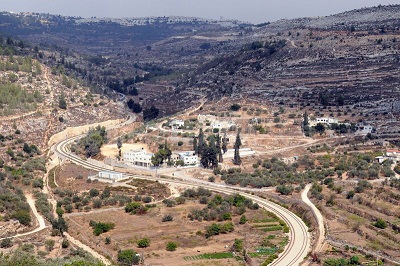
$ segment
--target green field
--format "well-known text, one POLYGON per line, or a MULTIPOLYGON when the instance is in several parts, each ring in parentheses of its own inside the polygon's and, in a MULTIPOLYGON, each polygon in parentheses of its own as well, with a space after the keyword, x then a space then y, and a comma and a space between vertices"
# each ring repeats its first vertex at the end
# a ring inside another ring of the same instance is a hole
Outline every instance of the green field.
POLYGON ((188 261, 189 260, 195 260, 212 259, 221 259, 232 258, 234 257, 232 253, 230 252, 223 252, 219 253, 210 253, 202 254, 194 256, 186 256, 185 255, 184 260, 188 261))

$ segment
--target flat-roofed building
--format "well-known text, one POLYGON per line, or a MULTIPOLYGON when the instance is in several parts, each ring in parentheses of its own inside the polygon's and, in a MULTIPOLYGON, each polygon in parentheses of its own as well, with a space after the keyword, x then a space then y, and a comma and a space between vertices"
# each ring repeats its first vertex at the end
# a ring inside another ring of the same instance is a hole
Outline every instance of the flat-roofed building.
POLYGON ((139 166, 146 167, 150 167, 151 165, 151 159, 153 155, 152 153, 146 153, 146 150, 142 148, 143 149, 135 150, 131 150, 123 151, 122 154, 122 161, 139 166))

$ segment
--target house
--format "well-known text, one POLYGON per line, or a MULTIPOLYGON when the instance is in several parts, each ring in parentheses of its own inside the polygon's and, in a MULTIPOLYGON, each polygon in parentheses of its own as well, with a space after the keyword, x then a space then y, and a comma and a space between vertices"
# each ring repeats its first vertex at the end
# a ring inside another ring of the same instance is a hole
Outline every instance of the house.
POLYGON ((373 126, 360 123, 356 124, 356 134, 365 135, 369 133, 371 133, 375 132, 375 130, 373 126))
POLYGON ((142 148, 143 149, 135 150, 131 150, 123 151, 122 154, 122 161, 138 166, 149 167, 151 166, 151 159, 153 155, 152 153, 146 153, 146 150, 142 148))
POLYGON ((386 155, 387 159, 389 159, 395 162, 400 162, 400 150, 396 149, 389 149, 387 150, 386 151, 386 155))
POLYGON ((219 129, 220 132, 223 129, 231 129, 229 128, 233 127, 237 125, 233 122, 229 121, 220 121, 216 120, 210 125, 212 125, 212 129, 219 129))
POLYGON ((382 156, 377 156, 376 158, 375 156, 375 161, 379 162, 377 163, 382 163, 389 158, 382 156))
POLYGON ((203 115, 199 114, 197 117, 197 118, 199 122, 199 123, 203 123, 203 124, 207 122, 207 121, 212 122, 216 120, 216 117, 213 115, 203 115))
POLYGON ((169 126, 176 129, 184 127, 184 121, 179 119, 176 119, 172 120, 169 122, 169 126))
POLYGON ((198 163, 198 157, 194 151, 188 151, 186 152, 182 152, 178 153, 179 157, 179 159, 183 161, 185 166, 188 165, 197 165, 198 163))
POLYGON ((321 118, 317 118, 314 120, 309 121, 310 126, 315 126, 320 123, 324 125, 334 124, 338 124, 338 120, 334 118, 319 117, 321 118))
POLYGON ((104 171, 102 171, 98 173, 98 178, 105 179, 109 179, 115 182, 116 181, 123 179, 122 173, 112 172, 104 171))

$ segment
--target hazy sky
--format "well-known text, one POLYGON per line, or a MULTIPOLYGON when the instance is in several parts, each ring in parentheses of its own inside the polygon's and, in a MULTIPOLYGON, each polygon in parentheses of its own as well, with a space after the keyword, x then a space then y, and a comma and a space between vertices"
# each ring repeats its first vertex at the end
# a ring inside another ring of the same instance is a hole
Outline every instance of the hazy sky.
POLYGON ((155 16, 167 16, 172 15, 201 17, 206 18, 219 19, 220 17, 232 19, 237 19, 254 23, 273 21, 284 18, 293 18, 309 16, 323 16, 337 13, 361 7, 374 6, 381 4, 395 4, 400 3, 399 0, 0 0, 0 10, 5 11, 14 11, 16 12, 25 11, 87 17, 132 17, 155 16))

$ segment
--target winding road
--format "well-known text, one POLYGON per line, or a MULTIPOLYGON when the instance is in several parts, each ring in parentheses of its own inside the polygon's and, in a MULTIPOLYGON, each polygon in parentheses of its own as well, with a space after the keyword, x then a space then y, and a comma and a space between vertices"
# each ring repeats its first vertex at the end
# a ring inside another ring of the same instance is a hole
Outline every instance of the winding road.
MULTIPOLYGON (((310 249, 310 238, 307 227, 301 219, 287 209, 279 205, 259 197, 243 191, 220 184, 217 184, 206 182, 199 183, 189 179, 180 179, 174 178, 169 179, 146 176, 134 175, 122 173, 124 177, 147 179, 148 180, 156 180, 162 183, 182 185, 180 186, 198 187, 200 186, 220 193, 231 194, 238 193, 258 203, 262 207, 276 214, 281 219, 285 221, 289 228, 289 243, 277 259, 270 264, 276 266, 289 266, 300 265, 307 256, 310 249)), ((80 166, 97 171, 107 170, 102 167, 81 159, 81 158, 71 153, 68 148, 69 144, 83 136, 77 136, 62 141, 54 145, 53 149, 62 160, 66 159, 80 166)))
POLYGON ((307 184, 301 195, 302 200, 309 206, 313 213, 316 219, 318 224, 319 234, 314 250, 314 251, 318 252, 322 251, 325 239, 325 232, 324 221, 323 216, 316 206, 311 202, 307 195, 312 185, 313 184, 307 184))
POLYGON ((34 234, 46 228, 47 228, 44 218, 38 212, 35 205, 35 201, 32 196, 31 194, 26 194, 27 203, 28 203, 38 223, 38 227, 31 231, 23 233, 21 233, 8 237, 0 238, 0 240, 2 240, 8 238, 15 238, 22 237, 34 234))

